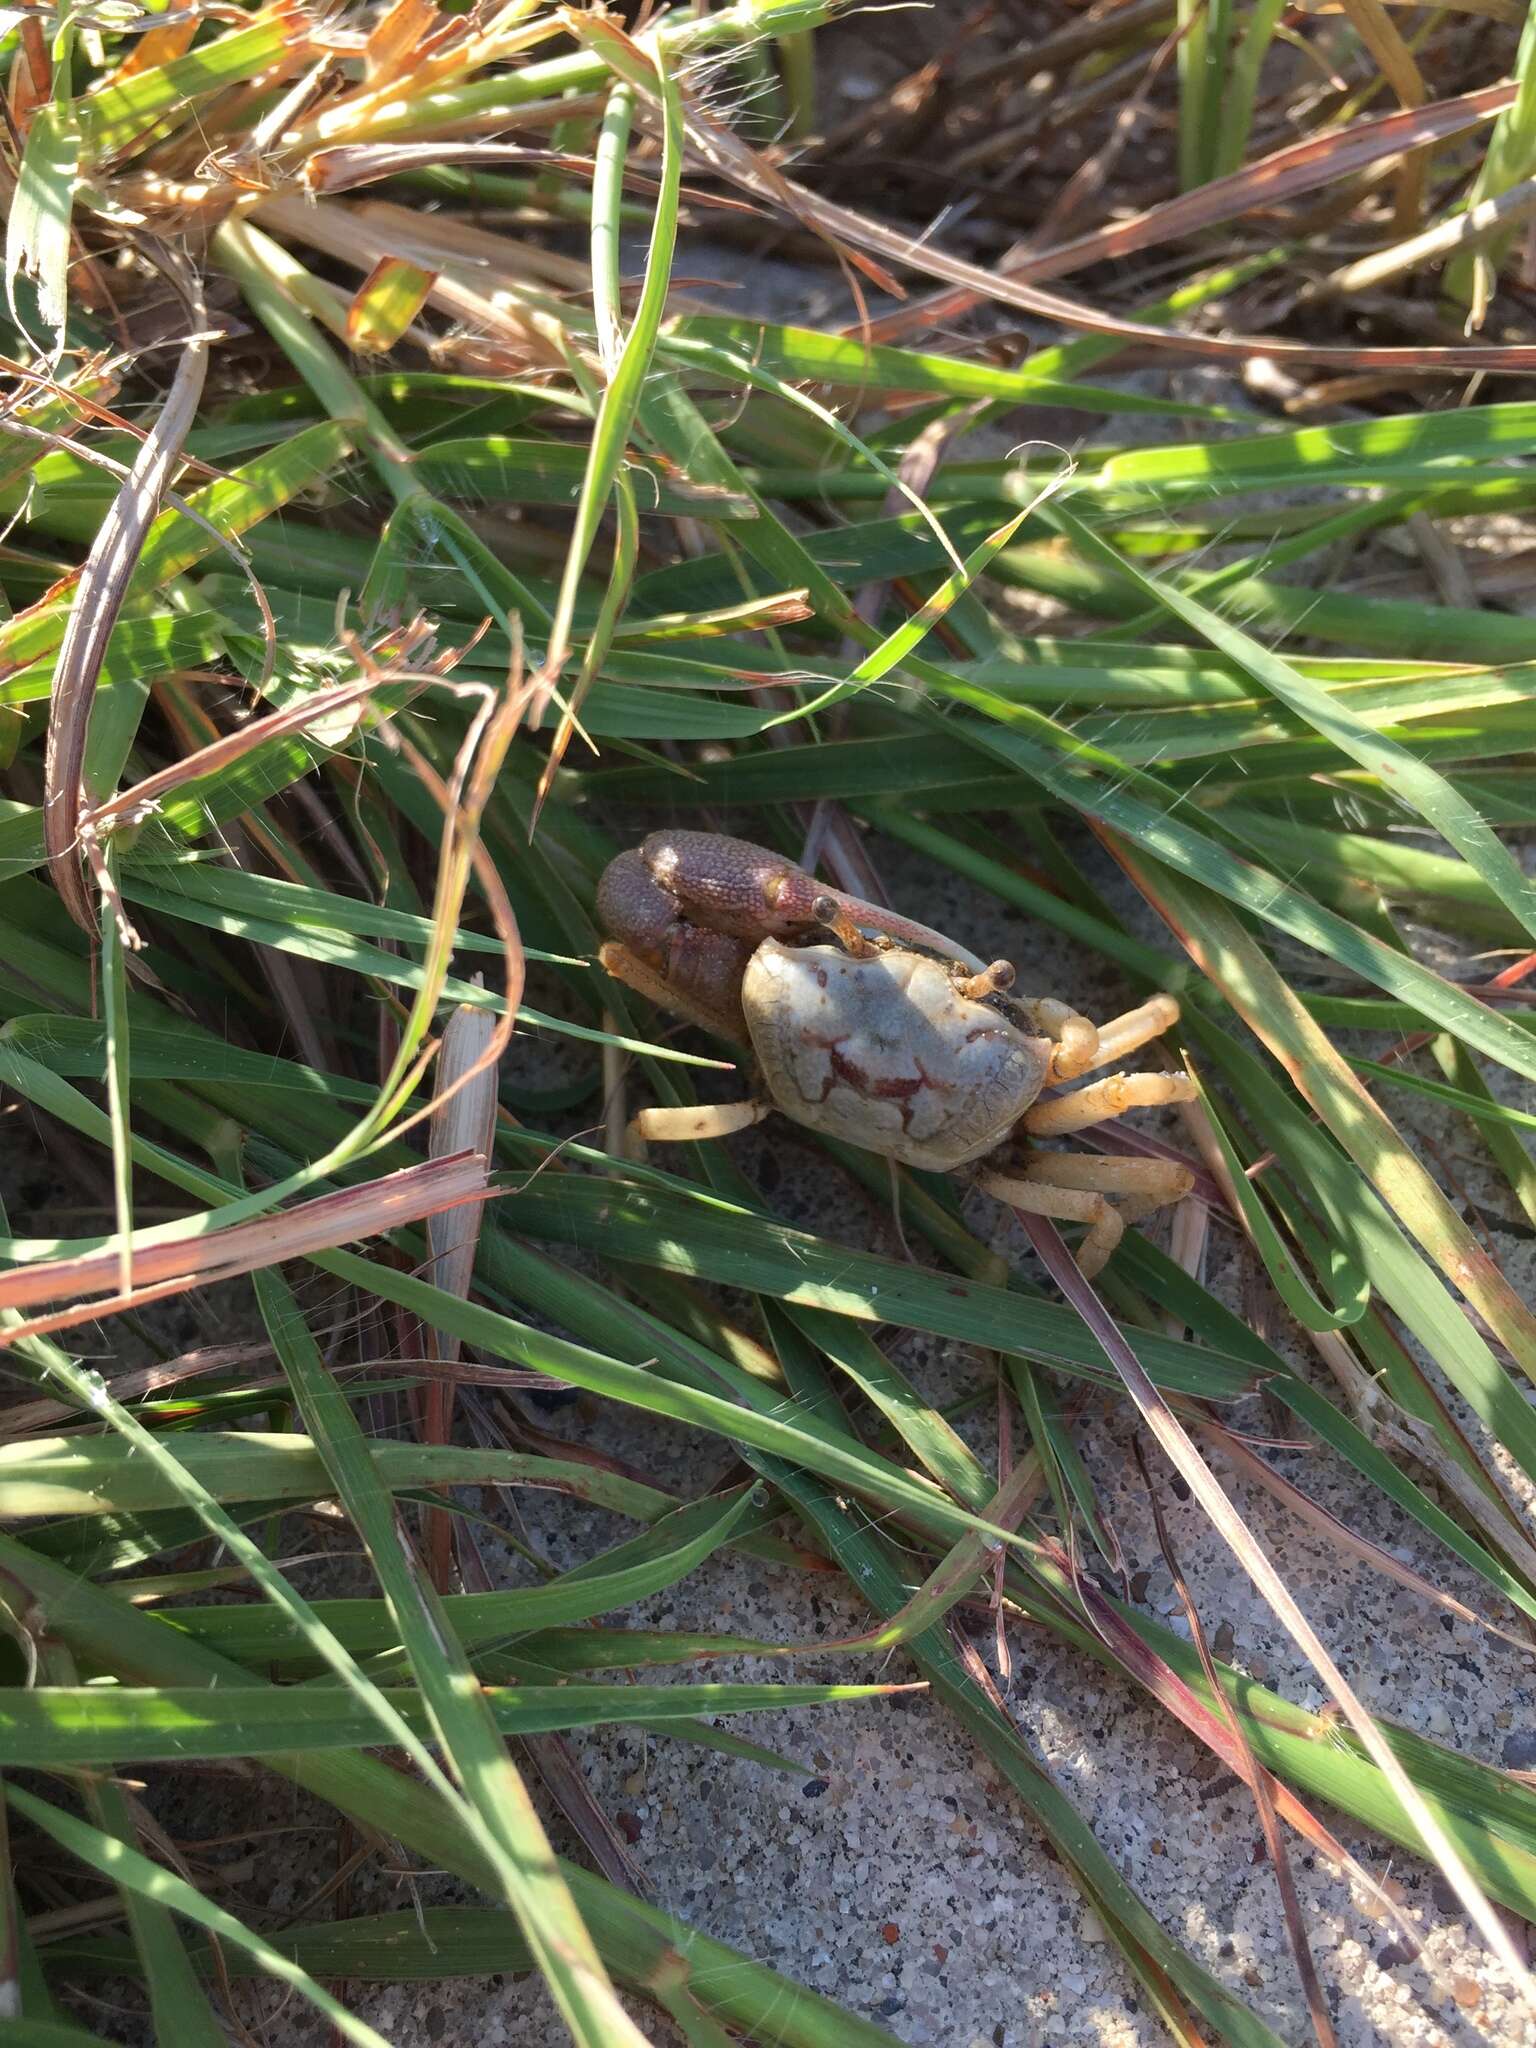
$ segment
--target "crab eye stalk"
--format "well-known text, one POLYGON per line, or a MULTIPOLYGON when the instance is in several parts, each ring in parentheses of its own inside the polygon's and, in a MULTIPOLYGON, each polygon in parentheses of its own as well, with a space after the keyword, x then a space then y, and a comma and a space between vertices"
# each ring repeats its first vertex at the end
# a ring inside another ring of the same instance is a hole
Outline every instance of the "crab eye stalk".
POLYGON ((968 1000, 979 1002, 1010 989, 1015 979, 1015 968, 1011 962, 998 959, 977 974, 966 974, 963 970, 956 975, 956 987, 959 993, 968 1000))
POLYGON ((851 958, 868 958, 880 950, 859 931, 851 916, 841 903, 831 894, 823 894, 816 897, 811 907, 813 919, 829 933, 851 958))

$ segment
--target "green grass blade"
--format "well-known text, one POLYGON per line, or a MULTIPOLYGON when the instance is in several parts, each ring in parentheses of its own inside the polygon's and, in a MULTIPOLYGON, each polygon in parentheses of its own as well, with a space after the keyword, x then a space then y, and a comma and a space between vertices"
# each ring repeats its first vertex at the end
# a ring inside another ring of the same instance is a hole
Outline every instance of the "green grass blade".
MULTIPOLYGON (((693 1994, 721 2020, 777 2040, 779 2048, 889 2048, 893 2036, 569 1863, 559 1866, 617 1977, 644 1991, 657 1967, 679 1952, 688 1955, 693 1994)), ((247 1682, 240 1667, 176 1635, 153 1618, 53 1565, 0 1533, 0 1562, 43 1603, 84 1662, 135 1673, 145 1682, 219 1686, 247 1682)), ((384 1820, 392 1836, 435 1868, 447 1869, 484 1889, 495 1889, 494 1875, 458 1815, 429 1787, 355 1751, 284 1757, 273 1767, 371 1829, 384 1820)), ((495 1917, 514 1936, 501 1968, 521 1967, 513 1958, 526 1954, 510 1914, 495 1917)))
POLYGON ((1238 628, 1184 594, 1143 574, 1059 506, 1055 515, 1083 553, 1120 573, 1199 633, 1261 685, 1418 812, 1461 855, 1532 936, 1536 938, 1536 887, 1472 805, 1429 765, 1380 736, 1348 713, 1339 699, 1312 682, 1238 628))
POLYGON ((287 1287, 275 1270, 255 1275, 257 1302, 302 1414, 335 1482, 344 1507, 359 1533, 395 1618, 436 1734, 463 1788, 475 1837, 483 1843, 549 1987, 576 2040, 593 2048, 643 2040, 623 2010, 559 1871, 535 1809, 425 1572, 403 1543, 393 1502, 380 1483, 366 1439, 339 1385, 332 1379, 287 1287))
POLYGON ((68 316, 68 280, 73 202, 81 160, 81 136, 74 103, 64 100, 42 105, 34 111, 7 217, 5 262, 7 298, 13 321, 25 328, 16 297, 16 279, 23 274, 36 279, 38 312, 44 325, 52 330, 55 343, 61 343, 68 316))
MULTIPOLYGON (((266 1687, 228 1688, 42 1687, 7 1698, 0 1710, 0 1754, 8 1768, 64 1769, 106 1765, 124 1759, 137 1764, 367 1747, 377 1742, 378 1726, 370 1713, 332 1687, 266 1687)), ((703 1715, 748 1713, 860 1702, 889 1696, 886 1684, 692 1684, 643 1686, 567 1685, 479 1688, 492 1726, 501 1737, 610 1725, 665 1725, 703 1715)), ((400 1688, 384 1694, 404 1721, 424 1737, 433 1735, 431 1712, 418 1691, 400 1688)))
POLYGON ((552 684, 564 665, 582 578, 604 509, 609 502, 637 414, 642 390, 649 375, 669 289, 676 244, 683 138, 683 112, 679 88, 657 38, 646 53, 615 29, 602 28, 594 18, 584 31, 584 40, 600 52, 621 80, 656 97, 661 109, 663 149, 658 193, 640 300, 605 389, 594 425, 545 658, 545 669, 552 684))

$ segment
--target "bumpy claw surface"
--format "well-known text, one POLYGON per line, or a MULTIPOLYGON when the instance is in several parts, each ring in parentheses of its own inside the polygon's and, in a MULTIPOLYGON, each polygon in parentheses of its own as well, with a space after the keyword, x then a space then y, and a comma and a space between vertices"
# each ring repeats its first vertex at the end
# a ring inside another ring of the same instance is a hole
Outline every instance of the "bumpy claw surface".
POLYGON ((619 855, 602 874, 597 894, 598 919, 610 938, 599 954, 604 969, 655 1003, 740 1045, 748 1042, 740 1001, 741 979, 754 947, 750 940, 699 926, 685 917, 677 900, 659 887, 639 849, 619 855))
POLYGON ((817 928, 816 907, 828 891, 794 863, 751 842, 703 832, 682 830, 653 833, 643 843, 639 855, 655 885, 696 925, 756 942, 767 936, 784 937, 811 932, 817 928))

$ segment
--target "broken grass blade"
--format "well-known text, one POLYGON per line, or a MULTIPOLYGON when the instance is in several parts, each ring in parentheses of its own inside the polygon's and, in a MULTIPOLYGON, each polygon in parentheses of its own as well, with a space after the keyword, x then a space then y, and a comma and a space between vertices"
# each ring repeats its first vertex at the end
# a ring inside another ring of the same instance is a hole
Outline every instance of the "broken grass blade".
POLYGON ((94 929, 92 909, 79 868, 79 835, 82 813, 95 797, 86 787, 89 729, 99 673, 112 630, 138 570, 166 486, 197 413, 206 379, 209 348, 205 302, 194 272, 163 257, 193 331, 182 345, 172 386, 149 434, 140 443, 128 476, 96 532, 79 577, 60 646, 51 697, 45 758, 44 830, 50 870, 65 908, 85 930, 94 929))
POLYGON ((399 258, 382 258, 354 294, 347 309, 346 336, 353 350, 362 354, 387 354, 396 346, 421 311, 435 281, 435 274, 399 258))
POLYGON ((621 77, 609 95, 596 143, 591 210, 592 295, 599 356, 606 378, 613 380, 624 345, 620 279, 620 239, 623 223, 623 177, 635 107, 635 87, 621 77))
MULTIPOLYGON (((429 1156, 437 1158, 469 1151, 488 1166, 493 1157, 497 1111, 496 1022, 489 1012, 462 1006, 453 1013, 443 1034, 436 1070, 440 1096, 429 1123, 429 1156)), ((430 1278, 449 1293, 467 1298, 476 1257, 484 1206, 478 1204, 427 1218, 430 1278)), ((429 1443, 449 1443, 452 1437, 456 1384, 439 1376, 422 1391, 422 1430, 429 1443)), ((424 1535, 437 1586, 445 1591, 451 1567, 452 1521, 447 1514, 431 1509, 424 1520, 424 1535)), ((430 1345, 437 1358, 452 1364, 460 1354, 459 1342, 450 1332, 433 1330, 430 1345)))
MULTIPOLYGON (((277 1214, 217 1229, 218 1213, 140 1232, 132 1245, 134 1290, 139 1294, 196 1287, 255 1269, 274 1259, 294 1257, 421 1220, 434 1211, 485 1199, 484 1162, 471 1153, 417 1164, 318 1198, 277 1214)), ((26 1309, 67 1296, 98 1295, 116 1283, 120 1250, 114 1249, 15 1267, 0 1274, 0 1308, 26 1309)), ((82 1319, 111 1310, 115 1303, 98 1301, 80 1310, 82 1319)))
POLYGON ((68 288, 73 200, 80 168, 81 138, 75 112, 76 103, 66 98, 38 107, 31 122, 8 211, 5 258, 7 300, 13 321, 24 334, 27 328, 16 301, 16 279, 23 274, 36 280, 38 313, 50 330, 55 348, 62 347, 68 314, 68 288))
MULTIPOLYGON (((487 1011, 461 1007, 454 1012, 444 1033, 436 1071, 442 1094, 430 1122, 429 1154, 434 1160, 470 1153, 488 1163, 492 1156, 497 1111, 496 1068, 486 1060, 494 1039, 494 1021, 487 1011)), ((439 1212, 427 1220, 427 1234, 431 1257, 429 1272, 434 1284, 453 1294, 467 1297, 476 1254, 482 1208, 477 1205, 464 1212, 439 1212)), ((447 1347, 441 1355, 450 1359, 457 1355, 457 1342, 444 1332, 447 1347)))

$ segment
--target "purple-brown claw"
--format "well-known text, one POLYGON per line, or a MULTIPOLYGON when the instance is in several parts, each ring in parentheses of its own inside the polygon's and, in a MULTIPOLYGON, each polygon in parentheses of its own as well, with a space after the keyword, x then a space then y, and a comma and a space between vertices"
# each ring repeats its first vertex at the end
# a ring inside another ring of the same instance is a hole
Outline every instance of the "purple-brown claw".
POLYGON ((749 842, 718 834, 681 830, 654 833, 645 840, 639 852, 655 884, 683 910, 693 923, 755 942, 770 936, 787 937, 812 931, 816 925, 814 906, 826 890, 809 875, 782 856, 749 842))

